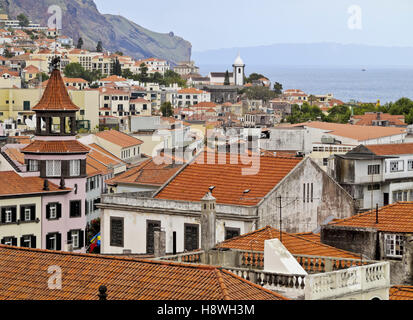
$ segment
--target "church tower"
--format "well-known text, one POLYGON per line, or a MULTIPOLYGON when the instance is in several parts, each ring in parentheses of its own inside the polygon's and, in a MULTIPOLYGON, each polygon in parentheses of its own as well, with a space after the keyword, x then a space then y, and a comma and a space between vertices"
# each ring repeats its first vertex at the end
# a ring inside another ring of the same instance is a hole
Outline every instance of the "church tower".
POLYGON ((243 61, 240 56, 240 53, 238 53, 238 55, 233 65, 234 71, 234 84, 238 86, 243 86, 244 84, 245 69, 245 65, 243 61))
POLYGON ((35 111, 37 120, 34 141, 22 149, 27 167, 27 175, 38 176, 44 179, 44 190, 48 190, 49 181, 59 186, 61 192, 52 197, 44 198, 42 205, 42 248, 57 250, 66 250, 70 247, 75 251, 85 252, 85 229, 86 225, 85 206, 85 188, 87 176, 86 169, 86 158, 89 148, 76 141, 76 112, 80 110, 71 100, 67 91, 59 70, 59 59, 55 58, 52 63, 53 70, 40 102, 31 110, 35 111))

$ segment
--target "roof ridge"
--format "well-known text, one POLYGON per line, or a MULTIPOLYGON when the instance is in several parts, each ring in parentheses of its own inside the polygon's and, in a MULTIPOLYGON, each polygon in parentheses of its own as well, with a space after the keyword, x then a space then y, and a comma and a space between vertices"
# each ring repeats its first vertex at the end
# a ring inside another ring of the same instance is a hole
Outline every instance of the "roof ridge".
POLYGON ((219 285, 222 291, 223 295, 223 300, 230 300, 230 299, 229 295, 228 290, 225 284, 221 273, 222 269, 220 268, 216 268, 214 271, 219 285))

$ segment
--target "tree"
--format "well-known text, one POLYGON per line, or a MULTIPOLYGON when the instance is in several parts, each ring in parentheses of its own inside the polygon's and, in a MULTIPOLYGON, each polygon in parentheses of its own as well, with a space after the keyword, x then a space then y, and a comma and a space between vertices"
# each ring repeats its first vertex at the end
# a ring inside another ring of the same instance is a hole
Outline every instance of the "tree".
POLYGON ((17 16, 17 19, 19 22, 20 27, 28 27, 30 23, 29 19, 22 13, 17 16))
POLYGON ((96 49, 97 52, 103 52, 103 50, 102 41, 98 41, 96 49))
POLYGON ((66 77, 73 78, 81 78, 89 82, 89 83, 97 80, 101 78, 102 77, 100 71, 96 70, 90 71, 86 70, 78 63, 69 63, 64 69, 64 73, 66 77))
POLYGON ((256 73, 252 73, 247 79, 246 77, 246 83, 252 83, 252 81, 258 80, 262 78, 267 78, 264 75, 256 73))
POLYGON ((314 95, 310 95, 308 99, 310 103, 311 107, 313 104, 313 102, 317 100, 315 96, 314 95))
POLYGON ((122 71, 122 77, 128 79, 133 79, 134 77, 134 75, 129 68, 122 71))
POLYGON ((39 72, 36 76, 36 79, 39 80, 41 79, 41 81, 45 81, 49 79, 50 78, 49 75, 43 72, 40 73, 39 72))
POLYGON ((141 63, 140 67, 139 68, 139 73, 140 71, 139 78, 138 76, 139 81, 143 82, 147 82, 148 80, 148 76, 147 71, 148 73, 148 68, 145 63, 141 63))
POLYGON ((228 69, 225 74, 224 85, 230 85, 230 83, 229 74, 228 69))
POLYGON ((123 75, 122 74, 121 64, 120 63, 118 59, 116 58, 113 64, 113 67, 112 74, 119 76, 123 75))
POLYGON ((253 100, 259 100, 268 101, 274 98, 275 97, 275 93, 268 88, 267 87, 259 86, 254 86, 245 90, 245 94, 246 94, 248 99, 253 100))
POLYGON ((161 112, 164 117, 169 117, 173 116, 173 108, 171 102, 165 102, 161 104, 160 110, 161 112))
POLYGON ((115 54, 121 56, 123 56, 123 52, 119 51, 116 51, 115 54))
POLYGON ((278 83, 280 82, 275 82, 273 88, 274 88, 274 92, 278 95, 282 94, 283 87, 282 84, 278 83))
POLYGON ((14 56, 8 49, 7 47, 4 51, 3 55, 5 56, 3 57, 10 58, 14 56))
POLYGON ((84 43, 82 38, 80 37, 78 40, 77 44, 76 48, 77 46, 77 49, 81 49, 84 43))

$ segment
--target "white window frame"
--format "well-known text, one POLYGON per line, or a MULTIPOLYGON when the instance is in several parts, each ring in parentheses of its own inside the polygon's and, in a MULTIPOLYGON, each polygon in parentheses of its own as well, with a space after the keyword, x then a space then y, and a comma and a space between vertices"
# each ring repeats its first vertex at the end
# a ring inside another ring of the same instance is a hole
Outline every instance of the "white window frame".
POLYGON ((80 238, 79 235, 79 231, 77 230, 75 231, 71 231, 71 235, 72 243, 73 248, 79 248, 79 242, 80 238))
POLYGON ((55 204, 51 204, 49 208, 50 212, 49 216, 51 220, 52 219, 56 219, 57 217, 57 205, 55 204))
POLYGON ((76 176, 80 176, 80 160, 70 160, 70 176, 72 177, 76 176))
POLYGON ((51 177, 57 177, 61 176, 61 160, 46 160, 46 176, 51 177))
POLYGON ((380 164, 376 164, 372 165, 368 165, 368 175, 373 175, 380 174, 380 164))
POLYGON ((38 160, 36 160, 30 159, 29 162, 29 170, 30 172, 34 172, 39 171, 39 164, 38 160))
POLYGON ((400 172, 404 171, 404 161, 402 160, 397 160, 395 161, 390 161, 390 172, 392 173, 396 172, 400 172))
POLYGON ((5 223, 11 223, 12 221, 12 210, 10 209, 6 209, 5 212, 5 223))
POLYGON ((50 249, 51 250, 56 250, 57 241, 55 233, 54 235, 49 238, 49 239, 53 244, 50 249))
POLYGON ((13 242, 12 237, 8 237, 9 240, 7 242, 6 240, 4 244, 7 245, 12 246, 13 243, 12 240, 13 242))
POLYGON ((404 240, 402 235, 392 234, 385 234, 385 242, 385 253, 387 257, 401 258, 403 256, 404 250, 404 240))
POLYGON ((32 246, 32 240, 31 236, 23 236, 23 241, 24 243, 28 243, 30 244, 26 247, 31 248, 32 246))
POLYGON ((24 211, 24 217, 25 221, 30 221, 31 219, 31 209, 29 208, 25 208, 24 211))

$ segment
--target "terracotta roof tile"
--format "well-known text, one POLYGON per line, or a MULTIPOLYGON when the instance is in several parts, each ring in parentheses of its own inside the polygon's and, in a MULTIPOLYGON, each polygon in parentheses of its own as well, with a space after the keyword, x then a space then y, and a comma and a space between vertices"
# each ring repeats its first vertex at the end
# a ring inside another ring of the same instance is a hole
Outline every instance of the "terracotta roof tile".
POLYGON ((370 150, 377 155, 398 155, 409 154, 413 154, 413 143, 403 143, 401 144, 393 144, 371 145, 367 145, 366 147, 370 150))
POLYGON ((49 187, 50 191, 43 191, 44 179, 37 177, 22 177, 14 171, 2 171, 0 174, 0 196, 18 195, 29 194, 43 194, 49 192, 66 192, 72 190, 68 188, 63 190, 59 189, 59 187, 49 181, 49 187))
POLYGON ((43 110, 62 111, 77 111, 80 109, 74 104, 73 104, 69 96, 65 85, 62 78, 59 70, 53 70, 50 78, 47 83, 47 86, 40 101, 32 110, 37 111, 43 110))
POLYGON ((34 249, 22 248, 0 245, 0 299, 21 300, 97 300, 98 289, 101 284, 107 286, 107 300, 259 300, 282 300, 287 299, 280 295, 258 286, 231 273, 212 266, 183 264, 179 263, 86 254, 82 254, 34 249), (50 275, 47 271, 50 265, 57 265, 63 270, 62 285, 61 290, 50 290, 47 285, 50 275))
POLYGON ((390 300, 413 300, 413 286, 395 285, 397 286, 392 286, 389 291, 389 296, 390 300))
POLYGON ((347 124, 331 123, 314 121, 312 122, 308 122, 291 125, 289 126, 294 127, 298 127, 305 126, 324 130, 329 131, 329 134, 350 138, 359 141, 361 141, 396 135, 406 133, 406 129, 404 128, 391 127, 369 126, 363 126, 347 124))
POLYGON ((329 225, 336 226, 341 226, 363 228, 371 228, 379 230, 377 231, 408 233, 413 232, 413 202, 399 202, 380 208, 378 212, 378 217, 379 223, 376 223, 376 210, 366 212, 348 218, 330 222, 329 225))
MULTIPOLYGON (((311 255, 329 257, 342 258, 361 259, 356 254, 332 247, 310 239, 293 234, 282 232, 282 243, 291 254, 306 255, 311 255)), ((225 241, 217 245, 218 248, 224 248, 244 250, 264 251, 264 241, 276 238, 280 239, 280 231, 269 226, 263 228, 225 241)))
POLYGON ((20 152, 20 149, 16 148, 10 148, 8 147, 5 151, 5 152, 10 158, 11 159, 21 164, 24 164, 24 154, 20 152))
POLYGON ((121 146, 122 148, 126 148, 134 146, 140 145, 144 142, 143 141, 116 130, 108 130, 106 131, 102 131, 98 133, 94 134, 98 137, 108 141, 114 144, 121 146))
MULTIPOLYGON (((161 164, 157 164, 158 158, 152 158, 145 161, 136 167, 134 167, 123 173, 105 182, 110 185, 125 184, 148 185, 157 186, 161 186, 169 180, 182 166, 182 164, 169 164, 165 163, 161 164)), ((160 157, 158 161, 161 161, 160 157)))
POLYGON ((60 141, 48 141, 36 140, 21 150, 24 153, 53 153, 51 154, 60 153, 87 153, 90 149, 76 140, 60 141))
POLYGON ((262 197, 266 196, 284 177, 300 163, 302 159, 298 158, 289 158, 257 156, 248 158, 252 162, 248 164, 242 164, 243 159, 239 156, 235 156, 236 164, 231 164, 231 156, 229 153, 225 154, 217 154, 206 152, 202 152, 193 162, 188 165, 166 186, 156 195, 156 198, 189 201, 199 201, 205 194, 210 186, 215 186, 213 193, 218 203, 225 204, 252 206, 258 204, 262 197), (252 163, 259 163, 259 171, 254 174, 247 175, 245 171, 243 176, 243 170, 251 169, 252 163), (248 189, 251 190, 246 197, 243 192, 248 189), (197 163, 203 160, 203 163, 197 163))
POLYGON ((381 113, 380 115, 380 119, 378 119, 378 114, 376 113, 367 113, 363 115, 355 115, 351 117, 356 120, 358 121, 353 122, 357 125, 369 125, 369 126, 373 125, 373 120, 389 121, 391 125, 398 125, 402 126, 408 125, 405 123, 405 119, 404 115, 393 115, 386 113, 381 113))

